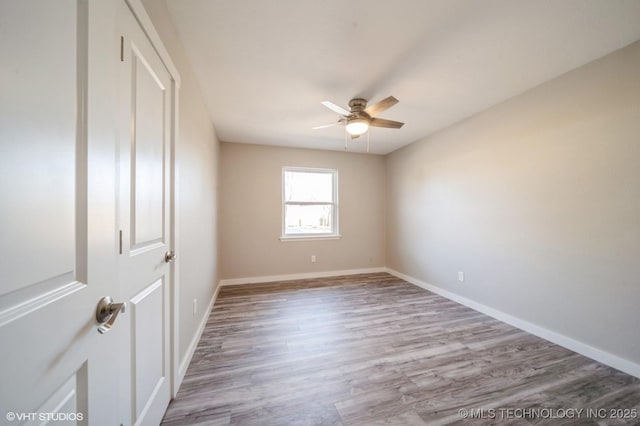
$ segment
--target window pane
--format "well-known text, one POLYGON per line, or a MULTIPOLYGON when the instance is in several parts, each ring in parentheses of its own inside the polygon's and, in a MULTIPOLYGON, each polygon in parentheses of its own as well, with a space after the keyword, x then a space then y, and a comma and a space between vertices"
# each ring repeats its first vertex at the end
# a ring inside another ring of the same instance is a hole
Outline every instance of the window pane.
POLYGON ((285 183, 284 187, 285 193, 285 201, 312 202, 333 202, 333 173, 309 172, 285 171, 284 175, 285 183))
POLYGON ((285 235, 306 234, 319 234, 332 233, 332 224, 331 222, 333 205, 285 205, 285 235))

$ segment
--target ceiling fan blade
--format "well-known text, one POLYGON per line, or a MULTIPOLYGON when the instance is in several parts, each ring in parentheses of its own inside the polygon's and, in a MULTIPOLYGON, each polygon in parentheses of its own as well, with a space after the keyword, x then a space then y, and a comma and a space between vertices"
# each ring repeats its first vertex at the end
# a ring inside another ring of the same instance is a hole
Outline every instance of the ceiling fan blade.
POLYGON ((375 104, 368 106, 364 111, 372 117, 385 110, 393 106, 399 102, 395 97, 390 96, 380 101, 375 104))
POLYGON ((370 124, 370 125, 375 127, 394 128, 401 128, 404 124, 404 123, 396 121, 378 118, 372 118, 370 124))
POLYGON ((360 135, 350 135, 351 139, 356 139, 360 137, 360 135))
POLYGON ((329 101, 322 101, 321 104, 322 104, 326 107, 339 114, 346 116, 350 115, 350 112, 339 106, 329 101))
POLYGON ((314 130, 321 129, 329 127, 340 124, 344 124, 344 120, 340 120, 338 121, 326 124, 313 127, 311 128, 314 130))

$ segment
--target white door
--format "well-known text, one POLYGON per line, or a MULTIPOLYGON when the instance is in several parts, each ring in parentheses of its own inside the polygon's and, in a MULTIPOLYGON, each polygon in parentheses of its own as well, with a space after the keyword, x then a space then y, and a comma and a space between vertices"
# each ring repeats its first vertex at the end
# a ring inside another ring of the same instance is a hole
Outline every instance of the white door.
POLYGON ((96 305, 102 296, 117 296, 115 204, 115 138, 113 110, 116 60, 109 61, 115 46, 115 30, 100 23, 100 17, 115 11, 113 5, 79 0, 0 0, 0 196, 0 424, 118 424, 117 365, 120 337, 116 332, 101 334, 97 332, 96 305))
POLYGON ((127 409, 131 424, 158 425, 170 400, 170 349, 169 318, 170 263, 166 257, 171 249, 170 232, 170 191, 172 84, 170 76, 156 52, 125 3, 121 0, 118 19, 123 48, 119 74, 120 146, 119 182, 120 186, 119 209, 119 226, 122 233, 122 244, 119 262, 122 290, 119 296, 128 302, 130 309, 125 319, 129 335, 125 342, 131 346, 124 351, 123 394, 129 395, 130 405, 127 409))

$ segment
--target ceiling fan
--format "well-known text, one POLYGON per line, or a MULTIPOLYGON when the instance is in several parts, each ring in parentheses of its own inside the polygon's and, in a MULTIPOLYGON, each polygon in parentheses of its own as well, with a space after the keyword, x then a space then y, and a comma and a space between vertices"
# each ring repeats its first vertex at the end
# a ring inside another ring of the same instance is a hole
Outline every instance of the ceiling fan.
POLYGON ((402 127, 404 123, 375 117, 375 115, 393 106, 399 102, 395 97, 390 96, 368 107, 366 99, 356 98, 349 100, 349 111, 329 101, 324 101, 320 103, 342 116, 337 122, 327 124, 314 127, 312 129, 320 129, 340 124, 346 126, 346 131, 350 134, 352 139, 357 138, 368 130, 370 126, 376 127, 395 128, 397 129, 402 127))

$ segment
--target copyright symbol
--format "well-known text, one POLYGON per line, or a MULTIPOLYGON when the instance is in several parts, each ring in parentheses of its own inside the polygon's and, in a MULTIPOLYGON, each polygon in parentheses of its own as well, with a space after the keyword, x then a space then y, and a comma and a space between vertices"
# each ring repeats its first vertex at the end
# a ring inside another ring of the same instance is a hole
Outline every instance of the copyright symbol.
POLYGON ((14 421, 16 417, 15 413, 13 412, 8 412, 6 415, 6 419, 9 421, 14 421))
POLYGON ((464 419, 468 417, 468 410, 464 408, 462 408, 458 410, 458 415, 459 417, 464 419))

